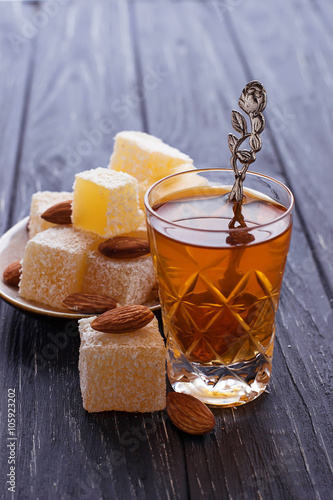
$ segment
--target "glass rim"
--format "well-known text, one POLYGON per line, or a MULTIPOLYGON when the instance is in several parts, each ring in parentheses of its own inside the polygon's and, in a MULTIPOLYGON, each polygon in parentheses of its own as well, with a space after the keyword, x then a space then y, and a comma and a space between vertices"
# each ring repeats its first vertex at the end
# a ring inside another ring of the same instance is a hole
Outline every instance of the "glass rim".
MULTIPOLYGON (((171 224, 178 228, 184 229, 188 231, 200 231, 204 233, 210 232, 225 233, 243 233, 266 227, 279 221, 290 215, 294 208, 295 200, 292 191, 284 184, 280 181, 274 178, 258 172, 247 172, 246 177, 248 176, 259 177, 275 183, 279 185, 286 191, 290 198, 290 202, 286 211, 276 218, 262 224, 259 224, 253 227, 244 227, 220 229, 192 228, 177 222, 168 219, 159 215, 151 206, 148 200, 149 195, 154 188, 163 182, 174 177, 186 175, 186 174, 217 171, 222 172, 234 173, 233 169, 221 168, 217 167, 215 168, 205 168, 189 170, 172 174, 161 179, 148 188, 144 197, 144 201, 145 209, 152 215, 164 223, 171 224)), ((246 190, 246 185, 244 187, 246 190)))

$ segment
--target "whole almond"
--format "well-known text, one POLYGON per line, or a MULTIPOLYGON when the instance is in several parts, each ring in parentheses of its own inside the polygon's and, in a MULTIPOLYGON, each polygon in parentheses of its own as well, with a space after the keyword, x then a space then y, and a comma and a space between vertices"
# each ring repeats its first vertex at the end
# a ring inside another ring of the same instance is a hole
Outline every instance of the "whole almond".
POLYGON ((3 273, 3 281, 7 284, 13 285, 15 286, 19 286, 20 278, 22 270, 22 266, 20 262, 21 261, 17 261, 13 262, 7 266, 3 273))
POLYGON ((112 298, 108 296, 104 295, 96 294, 80 293, 76 293, 68 296, 64 299, 63 304, 69 309, 79 313, 94 314, 98 314, 103 313, 106 311, 117 307, 117 302, 112 298))
POLYGON ((122 236, 118 236, 109 239, 99 244, 98 249, 101 254, 107 257, 114 259, 130 259, 142 256, 150 253, 149 241, 138 238, 122 236))
POLYGON ((208 407, 202 402, 193 396, 186 394, 173 392, 167 395, 167 412, 169 417, 175 426, 181 430, 189 434, 198 435, 208 433, 214 429, 215 425, 215 420, 214 416, 208 407))
POLYGON ((58 224, 71 224, 72 222, 71 218, 72 214, 72 200, 67 200, 69 201, 64 201, 56 204, 46 210, 41 216, 41 218, 51 223, 58 224))
POLYGON ((110 310, 99 316, 91 323, 92 328, 98 331, 105 333, 119 334, 132 332, 140 329, 147 325, 154 318, 154 314, 148 307, 140 305, 128 305, 126 306, 122 306, 112 310, 110 310))

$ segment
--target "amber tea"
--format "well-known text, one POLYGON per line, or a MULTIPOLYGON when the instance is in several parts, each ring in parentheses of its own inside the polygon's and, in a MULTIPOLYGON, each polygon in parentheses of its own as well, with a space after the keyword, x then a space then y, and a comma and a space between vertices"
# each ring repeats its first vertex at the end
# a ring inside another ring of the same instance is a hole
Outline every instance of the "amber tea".
MULTIPOLYGON (((208 403, 231 406, 244 403, 260 394, 269 382, 274 343, 275 321, 284 270, 290 241, 292 224, 289 205, 270 197, 264 190, 245 188, 241 212, 243 228, 234 221, 234 204, 229 201, 230 186, 209 181, 214 172, 188 175, 189 184, 184 183, 186 177, 172 178, 156 187, 158 194, 154 200, 154 187, 150 193, 151 212, 147 212, 151 247, 159 283, 163 319, 168 347, 168 376, 175 390, 190 393, 208 403)), ((226 176, 228 171, 217 171, 214 176, 226 176)))

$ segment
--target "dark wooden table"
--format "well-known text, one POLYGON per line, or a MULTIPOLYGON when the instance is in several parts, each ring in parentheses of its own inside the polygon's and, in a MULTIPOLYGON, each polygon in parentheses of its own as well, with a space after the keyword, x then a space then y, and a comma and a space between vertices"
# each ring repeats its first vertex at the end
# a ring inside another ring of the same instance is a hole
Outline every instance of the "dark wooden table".
POLYGON ((333 180, 332 156, 333 118, 333 4, 331 0, 248 1, 236 0, 202 1, 50 0, 43 2, 0 2, 0 234, 28 214, 31 194, 39 190, 71 190, 75 172, 108 164, 115 133, 121 130, 142 130, 157 136, 193 157, 196 166, 216 167, 228 164, 227 133, 231 132, 230 115, 246 82, 256 78, 265 84, 269 99, 266 115, 267 127, 255 169, 284 181, 292 188, 296 199, 295 224, 277 320, 277 335, 270 391, 243 408, 214 410, 217 422, 214 432, 204 437, 189 437, 173 427, 165 414, 87 413, 82 409, 78 370, 79 341, 76 323, 28 315, 1 301, 0 366, 0 419, 1 431, 0 456, 1 498, 34 499, 235 499, 333 499, 333 385, 332 352, 333 229, 332 220, 333 180), (9 456, 7 414, 8 389, 16 389, 15 495, 8 491, 9 456))

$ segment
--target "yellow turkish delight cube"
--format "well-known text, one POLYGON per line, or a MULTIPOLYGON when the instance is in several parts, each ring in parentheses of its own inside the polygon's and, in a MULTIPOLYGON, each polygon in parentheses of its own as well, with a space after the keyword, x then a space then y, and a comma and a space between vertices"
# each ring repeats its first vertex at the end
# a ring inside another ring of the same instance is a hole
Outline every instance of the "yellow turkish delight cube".
POLYGON ((133 177, 123 172, 118 172, 104 168, 97 168, 76 174, 74 186, 74 199, 72 207, 72 221, 75 228, 91 232, 106 238, 136 230, 144 219, 144 213, 139 209, 138 198, 138 181, 133 177))
POLYGON ((94 235, 78 231, 68 226, 60 226, 51 228, 39 233, 27 243, 24 254, 22 268, 22 274, 19 289, 20 297, 50 305, 55 308, 65 309, 61 302, 70 294, 80 292, 86 264, 87 251, 96 248, 101 240, 94 235))
POLYGON ((107 295, 113 298, 122 305, 135 304, 143 304, 148 300, 156 281, 156 277, 152 259, 150 255, 131 259, 111 259, 100 254, 99 251, 90 251, 87 255, 87 262, 82 287, 82 293, 93 293, 107 295))
POLYGON ((118 334, 109 334, 97 332, 90 326, 95 317, 78 320, 81 340, 79 359, 80 382, 83 406, 88 412, 99 412, 113 410, 133 412, 151 412, 165 409, 166 403, 166 384, 165 365, 166 351, 163 340, 159 332, 157 319, 155 318, 145 327, 134 332, 118 334))
POLYGON ((70 200, 71 202, 73 199, 73 193, 67 192, 60 192, 40 191, 32 195, 31 206, 30 210, 29 231, 29 237, 32 238, 38 233, 47 229, 55 226, 55 224, 48 222, 41 218, 41 216, 47 209, 56 204, 62 202, 70 200))
MULTIPOLYGON (((140 132, 128 131, 124 131, 117 134, 115 138, 114 150, 111 156, 109 168, 114 170, 126 172, 138 179, 139 183, 146 183, 148 187, 155 182, 168 175, 172 174, 174 169, 184 164, 193 164, 193 160, 189 156, 166 144, 156 137, 140 132)), ((146 187, 143 185, 142 190, 146 187)), ((187 169, 185 165, 184 170, 187 169)))

